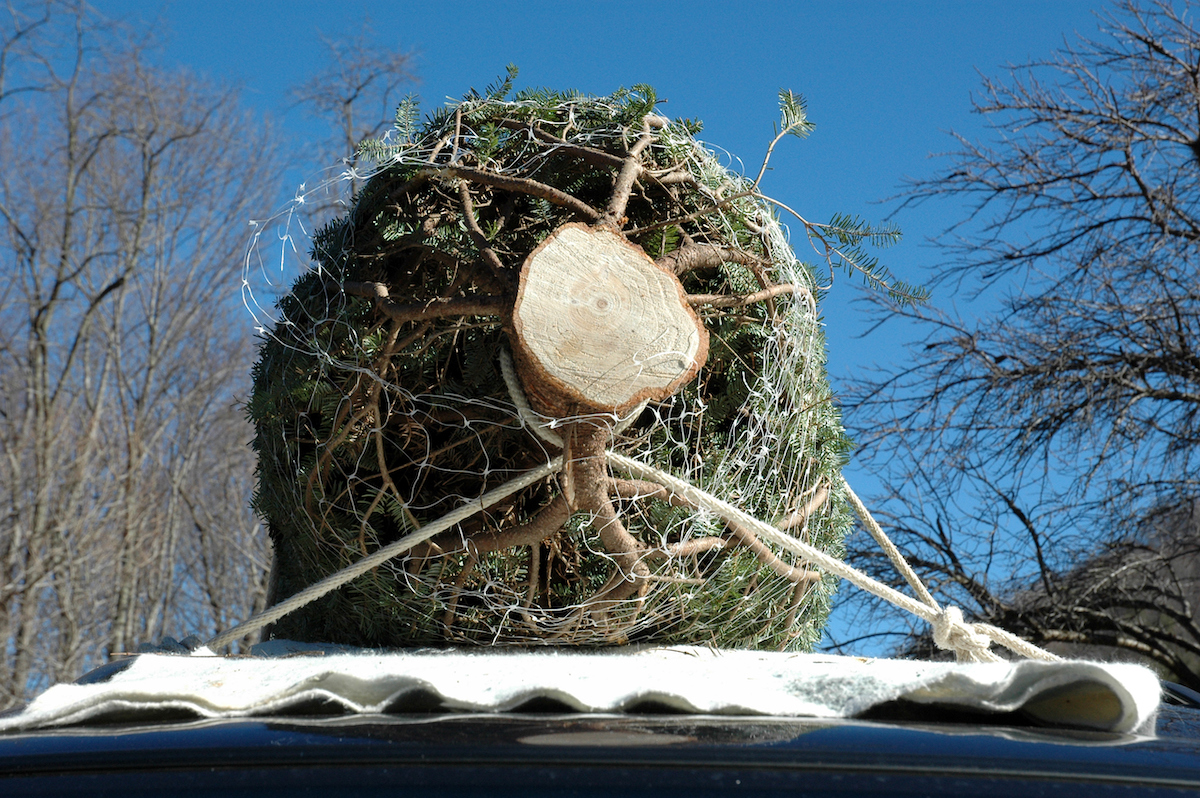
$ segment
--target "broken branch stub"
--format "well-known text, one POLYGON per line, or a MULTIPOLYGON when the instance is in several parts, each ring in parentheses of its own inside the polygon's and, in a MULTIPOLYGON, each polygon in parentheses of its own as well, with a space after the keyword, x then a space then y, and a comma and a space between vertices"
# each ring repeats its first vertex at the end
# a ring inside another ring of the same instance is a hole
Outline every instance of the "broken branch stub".
POLYGON ((642 402, 665 400, 696 376, 708 355, 708 331, 688 303, 686 293, 675 275, 654 263, 641 249, 611 230, 571 222, 556 229, 523 263, 512 319, 511 342, 522 386, 534 410, 556 418, 589 413, 627 413, 642 402))

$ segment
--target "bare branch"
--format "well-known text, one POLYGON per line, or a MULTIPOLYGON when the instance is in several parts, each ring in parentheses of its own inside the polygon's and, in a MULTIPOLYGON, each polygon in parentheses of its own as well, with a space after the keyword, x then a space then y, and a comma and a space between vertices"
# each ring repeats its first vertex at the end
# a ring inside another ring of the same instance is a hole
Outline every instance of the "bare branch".
POLYGON ((501 297, 440 297, 423 304, 400 304, 389 298, 387 286, 381 283, 367 283, 348 281, 342 285, 344 291, 350 295, 375 299, 380 310, 390 318, 398 322, 423 321, 432 319, 459 316, 502 316, 507 304, 501 297))
POLYGON ((430 166, 421 173, 434 176, 462 178, 477 183, 503 189, 517 191, 546 200, 556 205, 567 208, 588 221, 597 221, 602 214, 586 203, 563 191, 529 178, 513 177, 497 174, 484 169, 462 166, 430 166))
POLYGON ((736 248, 707 244, 688 244, 656 260, 659 266, 680 276, 696 269, 716 268, 727 262, 748 265, 759 264, 763 262, 760 256, 736 248))
POLYGON ((744 295, 704 294, 688 295, 687 300, 689 304, 694 306, 703 305, 723 308, 740 307, 768 300, 779 296, 796 293, 801 293, 807 296, 808 292, 804 287, 791 284, 779 284, 759 291, 744 295))

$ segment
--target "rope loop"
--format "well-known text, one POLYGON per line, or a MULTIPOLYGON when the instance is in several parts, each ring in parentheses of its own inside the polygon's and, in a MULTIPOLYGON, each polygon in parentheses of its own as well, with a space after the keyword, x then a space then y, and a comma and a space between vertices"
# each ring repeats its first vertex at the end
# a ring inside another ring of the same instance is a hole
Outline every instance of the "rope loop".
POLYGON ((947 606, 936 615, 932 622, 934 643, 941 649, 955 652, 958 662, 993 662, 1001 660, 996 654, 990 651, 991 637, 965 621, 961 610, 955 606, 947 606))

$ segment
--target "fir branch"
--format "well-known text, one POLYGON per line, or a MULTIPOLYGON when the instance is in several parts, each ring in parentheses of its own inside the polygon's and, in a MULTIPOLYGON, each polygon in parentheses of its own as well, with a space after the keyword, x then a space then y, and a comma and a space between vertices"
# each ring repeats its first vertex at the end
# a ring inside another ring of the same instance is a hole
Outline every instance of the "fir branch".
MULTIPOLYGON (((849 272, 857 271, 871 287, 886 290, 891 298, 902 305, 922 303, 928 299, 929 293, 926 288, 909 284, 894 277, 887 268, 878 263, 878 259, 867 255, 853 243, 871 237, 865 232, 857 236, 845 227, 812 223, 785 203, 761 193, 755 193, 758 197, 784 210, 803 224, 814 246, 828 264, 840 266, 849 272), (845 241, 852 245, 847 247, 845 241)), ((888 238, 899 236, 899 231, 877 233, 888 238)))
POLYGON ((800 294, 804 296, 811 306, 811 296, 806 288, 792 284, 777 284, 753 293, 743 295, 713 294, 694 294, 686 296, 688 304, 693 306, 706 305, 716 308, 736 308, 768 300, 780 296, 790 294, 800 294))
POLYGON ((635 183, 643 170, 641 154, 653 141, 655 137, 654 131, 663 127, 668 123, 666 119, 648 113, 642 120, 642 132, 638 139, 628 151, 614 185, 607 210, 602 218, 617 227, 625 212, 635 183))
POLYGON ((726 209, 735 202, 748 197, 757 196, 757 192, 753 189, 748 189, 736 193, 726 198, 698 210, 682 216, 673 217, 664 221, 642 226, 628 230, 623 231, 627 237, 639 235, 705 217, 726 209))
POLYGON ((468 231, 492 273, 493 278, 501 284, 508 284, 512 283, 512 278, 480 227, 475 214, 473 202, 467 182, 465 180, 459 183, 459 194, 465 221, 468 231))
POLYGON ((698 269, 715 268, 727 262, 745 265, 760 264, 769 265, 769 261, 762 257, 737 248, 710 244, 689 244, 655 260, 657 265, 679 276, 698 269))
POLYGON ((619 168, 624 165, 625 160, 622 156, 600 149, 569 141, 543 130, 535 125, 515 120, 506 119, 499 122, 501 126, 518 131, 527 131, 541 142, 554 145, 552 151, 576 156, 592 165, 619 168))
POLYGON ((462 166, 434 166, 423 169, 420 174, 439 177, 456 177, 502 189, 517 191, 546 200, 552 204, 567 208, 592 223, 600 218, 601 213, 586 203, 571 195, 554 187, 529 178, 504 176, 485 169, 462 166))
POLYGON ((806 137, 815 127, 807 118, 806 104, 802 96, 796 95, 790 90, 781 89, 779 93, 781 112, 782 117, 780 127, 775 137, 769 144, 759 171, 753 182, 754 187, 758 187, 767 169, 775 147, 785 136, 792 135, 801 138, 806 137))
POLYGON ((341 287, 346 294, 376 300, 378 308, 391 319, 398 322, 405 322, 457 316, 504 316, 506 300, 498 296, 466 297, 439 297, 425 303, 413 304, 401 304, 390 299, 388 287, 384 283, 347 281, 341 287))

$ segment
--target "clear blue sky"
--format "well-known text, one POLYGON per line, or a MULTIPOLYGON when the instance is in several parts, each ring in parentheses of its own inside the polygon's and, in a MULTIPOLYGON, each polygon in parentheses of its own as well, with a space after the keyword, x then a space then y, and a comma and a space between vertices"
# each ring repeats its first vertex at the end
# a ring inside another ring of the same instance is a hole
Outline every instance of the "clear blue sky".
MULTIPOLYGON (((244 86, 247 100, 284 117, 298 164, 305 164, 303 115, 287 108, 287 89, 321 66, 321 37, 356 36, 368 19, 379 43, 413 53, 419 83, 412 87, 428 108, 492 82, 511 61, 522 69, 518 85, 542 85, 606 95, 619 86, 649 82, 667 101, 663 113, 704 120, 703 138, 757 168, 778 116, 777 90, 787 87, 806 96, 816 131, 807 141, 786 140, 777 151, 763 190, 813 219, 826 222, 835 211, 880 220, 895 207, 883 201, 896 193, 905 177, 928 177, 939 163, 930 156, 952 148, 951 129, 976 139, 984 134, 980 119, 970 113, 970 95, 980 84, 979 72, 997 75, 1004 65, 1048 56, 1076 33, 1095 36, 1104 4, 1071 0, 788 2, 533 2, 389 2, 292 0, 92 1, 105 15, 145 20, 166 43, 165 60, 244 86)), ((865 315, 852 304, 859 282, 841 275, 824 308, 834 389, 843 375, 904 356, 897 331, 886 329, 864 340, 865 315)), ((903 280, 922 283, 937 255, 925 242, 964 215, 963 207, 942 201, 902 212, 894 219, 904 231, 904 242, 883 254, 885 262, 903 280)), ((873 480, 851 466, 848 476, 861 494, 870 494, 873 480)), ((299 177, 281 174, 280 197, 290 196, 299 177)), ((944 306, 963 301, 940 293, 932 302, 944 306)))
MULTIPOLYGON (((1076 32, 1095 35, 1099 3, 1063 0, 792 2, 523 2, 439 2, 214 0, 94 0, 102 14, 146 19, 167 43, 166 59, 245 86, 248 100, 286 117, 298 163, 304 163, 304 120, 300 111, 288 111, 286 91, 321 64, 321 36, 356 35, 368 19, 379 42, 414 54, 419 83, 413 87, 427 108, 493 81, 511 61, 521 68, 520 84, 572 88, 600 95, 636 83, 650 83, 666 99, 665 114, 703 119, 703 138, 756 168, 777 119, 777 90, 788 87, 806 96, 816 132, 805 142, 787 138, 775 155, 763 189, 816 221, 827 221, 835 211, 880 220, 895 207, 882 201, 896 193, 904 177, 928 176, 938 163, 929 156, 953 147, 948 130, 981 136, 980 119, 969 113, 971 92, 979 86, 979 71, 995 75, 1003 65, 1048 55, 1076 32)), ((902 354, 891 340, 856 341, 865 324, 861 313, 848 305, 858 281, 841 277, 825 308, 830 344, 830 371, 834 377, 902 354)), ((904 280, 922 282, 936 256, 924 242, 963 215, 961 206, 931 203, 896 216, 905 241, 883 254, 886 263, 904 280)), ((281 175, 281 197, 292 193, 295 176, 281 175)))

